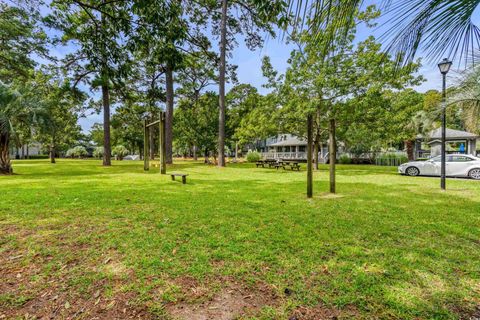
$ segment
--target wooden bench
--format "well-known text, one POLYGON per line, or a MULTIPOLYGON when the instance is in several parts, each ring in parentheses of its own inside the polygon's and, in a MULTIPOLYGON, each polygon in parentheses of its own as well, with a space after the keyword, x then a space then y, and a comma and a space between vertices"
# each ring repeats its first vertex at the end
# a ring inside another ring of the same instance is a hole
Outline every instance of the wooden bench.
POLYGON ((175 182, 175 177, 178 176, 182 177, 182 184, 186 184, 186 178, 188 175, 189 174, 173 173, 171 175, 170 173, 173 182, 174 180, 175 182))

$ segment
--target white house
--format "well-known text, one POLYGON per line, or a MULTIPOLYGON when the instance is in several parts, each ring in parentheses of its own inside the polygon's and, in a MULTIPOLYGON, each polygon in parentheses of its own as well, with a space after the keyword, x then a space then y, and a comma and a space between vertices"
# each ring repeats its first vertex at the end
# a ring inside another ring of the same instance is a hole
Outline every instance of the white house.
MULTIPOLYGON (((306 139, 290 134, 279 134, 279 135, 265 139, 266 140, 257 141, 255 148, 260 151, 263 157, 267 159, 286 159, 307 160, 307 143, 306 139)), ((328 148, 326 144, 322 144, 318 154, 320 163, 324 158, 326 159, 328 152, 328 148)))
POLYGON ((14 147, 16 146, 11 146, 10 149, 10 157, 11 159, 20 158, 25 158, 32 155, 41 155, 42 153, 42 145, 36 142, 32 142, 24 145, 19 148, 14 147))

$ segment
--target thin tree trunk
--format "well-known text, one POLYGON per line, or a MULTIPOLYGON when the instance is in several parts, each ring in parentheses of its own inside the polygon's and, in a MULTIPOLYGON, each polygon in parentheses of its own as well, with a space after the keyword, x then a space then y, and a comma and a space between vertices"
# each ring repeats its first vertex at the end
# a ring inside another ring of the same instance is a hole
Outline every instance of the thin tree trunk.
POLYGON ((54 164, 56 163, 55 156, 55 147, 53 143, 50 146, 49 154, 50 160, 51 163, 54 164))
POLYGON ((414 160, 414 141, 410 140, 406 140, 405 143, 406 150, 409 162, 414 160))
POLYGON ((318 156, 319 150, 319 136, 317 135, 314 142, 314 153, 313 157, 314 161, 314 166, 315 170, 319 170, 318 156))
MULTIPOLYGON (((111 157, 110 116, 109 76, 108 72, 106 46, 105 39, 102 39, 102 67, 101 71, 102 83, 102 93, 103 115, 104 143, 103 166, 111 166, 111 157)), ((101 14, 101 20, 102 28, 105 28, 106 24, 105 14, 101 14)), ((104 29, 101 36, 106 37, 104 29)), ((105 0, 102 1, 105 3, 105 0)))
POLYGON ((226 108, 225 103, 225 83, 226 63, 227 21, 227 15, 228 5, 227 0, 222 0, 222 11, 220 31, 221 32, 220 47, 220 55, 219 78, 219 126, 218 149, 218 167, 225 167, 225 113, 226 108))
POLYGON ((313 182, 312 161, 312 146, 313 142, 312 140, 313 122, 313 118, 311 114, 310 113, 307 117, 307 198, 311 198, 313 194, 313 182))
POLYGON ((336 159, 336 146, 335 119, 330 119, 329 124, 329 158, 330 180, 330 193, 335 193, 336 191, 335 171, 336 159))
POLYGON ((25 159, 25 146, 26 145, 22 144, 21 149, 21 159, 25 159))
MULTIPOLYGON (((111 153, 110 130, 110 108, 109 89, 107 84, 103 84, 102 87, 103 114, 104 139, 104 143, 103 166, 111 166, 111 153)), ((106 78, 104 81, 108 81, 106 78)))
POLYGON ((29 144, 27 144, 26 147, 26 158, 29 159, 30 159, 29 148, 29 144))
POLYGON ((208 149, 205 149, 204 156, 204 163, 207 164, 209 163, 209 154, 208 149))
POLYGON ((9 138, 10 138, 8 133, 2 133, 4 134, 0 134, 0 174, 12 174, 13 172, 11 165, 9 153, 9 138))
MULTIPOLYGON (((155 156, 155 131, 156 131, 154 127, 151 127, 149 131, 149 145, 150 151, 149 149, 150 160, 154 160, 155 156)), ((151 120, 153 120, 152 118, 151 120)))
POLYGON ((166 164, 172 164, 173 160, 173 151, 172 147, 173 133, 173 119, 174 97, 174 92, 173 83, 174 85, 173 71, 170 65, 167 63, 165 75, 166 79, 166 115, 165 132, 166 154, 166 164))
POLYGON ((193 160, 196 161, 198 160, 197 150, 197 146, 195 145, 193 145, 193 160))

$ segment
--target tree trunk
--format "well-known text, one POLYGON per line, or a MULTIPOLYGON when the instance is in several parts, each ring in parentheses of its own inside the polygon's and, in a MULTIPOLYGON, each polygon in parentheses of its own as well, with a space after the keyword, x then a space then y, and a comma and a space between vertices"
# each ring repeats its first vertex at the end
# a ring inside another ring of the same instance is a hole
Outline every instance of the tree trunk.
POLYGON ((335 171, 336 157, 336 142, 335 123, 335 119, 330 119, 329 124, 329 154, 330 186, 330 193, 335 193, 336 191, 335 171))
POLYGON ((313 143, 312 138, 313 122, 313 118, 311 114, 310 113, 307 117, 307 198, 311 198, 313 194, 313 182, 312 161, 312 145, 313 143))
POLYGON ((226 63, 227 21, 227 13, 228 5, 227 0, 222 0, 222 11, 220 31, 221 32, 220 47, 220 55, 219 78, 219 125, 218 148, 218 167, 225 167, 225 113, 226 108, 225 103, 225 83, 226 63))
POLYGON ((26 158, 29 159, 30 159, 29 148, 29 144, 27 144, 26 147, 26 158))
MULTIPOLYGON (((104 133, 104 143, 103 166, 111 166, 111 153, 110 130, 110 106, 109 91, 108 84, 103 84, 102 87, 103 114, 104 121, 103 125, 104 133)), ((105 79, 104 81, 109 81, 105 79)))
POLYGON ((197 146, 195 145, 193 145, 193 160, 196 161, 198 160, 197 151, 197 146))
POLYGON ((172 147, 173 133, 173 119, 174 97, 174 92, 173 83, 174 85, 173 71, 170 65, 167 63, 165 76, 166 78, 166 115, 165 132, 166 154, 166 164, 172 164, 173 160, 173 151, 172 147))
POLYGON ((317 135, 314 142, 314 156, 313 154, 314 162, 314 166, 315 170, 319 170, 319 163, 318 159, 319 147, 319 136, 317 135))
MULTIPOLYGON (((150 160, 154 160, 155 156, 155 128, 152 126, 149 131, 149 148, 150 148, 149 152, 150 160)), ((153 118, 151 120, 153 123, 153 118)))
POLYGON ((25 159, 25 146, 26 145, 22 144, 21 149, 21 159, 25 159))
POLYGON ((0 174, 12 174, 13 172, 11 165, 9 153, 9 138, 10 138, 8 133, 3 133, 5 134, 0 134, 0 174))
POLYGON ((52 145, 50 145, 49 155, 50 159, 50 161, 53 165, 54 164, 56 163, 55 156, 55 147, 52 143, 52 145))
POLYGON ((204 156, 204 163, 207 164, 209 163, 209 154, 208 149, 205 149, 204 156))
POLYGON ((409 162, 415 160, 414 153, 414 141, 410 140, 406 140, 405 143, 406 150, 409 162))
MULTIPOLYGON (((110 129, 110 112, 109 79, 107 60, 107 51, 106 44, 104 39, 102 39, 102 66, 101 70, 102 84, 102 93, 103 115, 104 143, 103 166, 111 166, 111 152, 110 129)), ((102 27, 106 27, 106 21, 105 16, 103 13, 101 16, 101 21, 102 27)), ((106 37, 104 29, 102 31, 102 37, 106 37)), ((101 1, 105 4, 105 0, 101 1)))

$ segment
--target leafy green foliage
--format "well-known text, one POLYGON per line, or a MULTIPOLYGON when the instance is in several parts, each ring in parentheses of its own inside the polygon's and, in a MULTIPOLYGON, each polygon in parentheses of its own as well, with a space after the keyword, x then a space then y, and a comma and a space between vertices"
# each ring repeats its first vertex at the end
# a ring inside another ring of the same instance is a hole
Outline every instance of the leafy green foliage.
POLYGON ((190 150, 194 146, 207 157, 210 152, 214 152, 216 148, 218 121, 218 95, 212 92, 208 92, 203 95, 195 102, 186 99, 179 101, 177 109, 175 111, 175 139, 174 143, 178 151, 190 150))
POLYGON ((83 103, 86 98, 84 94, 77 89, 69 87, 69 83, 62 82, 62 78, 54 74, 50 74, 45 71, 35 72, 33 79, 30 80, 31 88, 39 98, 48 116, 42 124, 35 132, 33 139, 49 148, 53 158, 57 152, 65 151, 79 141, 81 134, 81 128, 78 122, 79 116, 83 111, 83 103))
POLYGON ((38 23, 39 16, 35 9, 31 8, 27 9, 19 6, 13 6, 6 3, 0 3, 0 40, 0 70, 0 80, 9 83, 16 79, 20 78, 24 79, 28 78, 31 71, 36 64, 33 59, 34 53, 38 56, 45 57, 47 53, 46 47, 47 37, 45 33, 40 27, 38 23))

